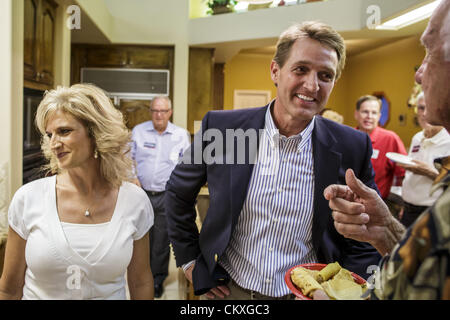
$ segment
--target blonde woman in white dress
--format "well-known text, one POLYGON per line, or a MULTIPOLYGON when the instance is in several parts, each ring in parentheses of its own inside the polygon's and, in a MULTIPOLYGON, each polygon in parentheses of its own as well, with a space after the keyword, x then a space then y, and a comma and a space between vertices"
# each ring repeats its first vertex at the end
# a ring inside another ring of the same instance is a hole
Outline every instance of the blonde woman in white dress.
POLYGON ((48 168, 50 176, 25 184, 15 194, 8 210, 9 229, 3 274, 0 280, 0 299, 126 299, 126 283, 128 283, 130 299, 153 299, 153 279, 149 263, 149 246, 148 231, 153 223, 153 211, 145 191, 126 181, 131 177, 131 161, 127 153, 131 134, 124 124, 122 114, 114 106, 102 90, 92 85, 75 85, 69 88, 61 87, 46 93, 37 111, 36 124, 42 135, 42 150, 49 161, 48 168))

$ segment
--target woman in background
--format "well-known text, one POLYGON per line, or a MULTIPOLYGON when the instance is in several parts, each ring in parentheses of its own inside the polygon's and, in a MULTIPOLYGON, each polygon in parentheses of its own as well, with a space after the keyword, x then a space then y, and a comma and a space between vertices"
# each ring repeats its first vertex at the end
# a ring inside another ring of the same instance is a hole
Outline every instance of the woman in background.
POLYGON ((444 127, 440 126, 434 126, 425 121, 424 114, 426 106, 426 101, 422 91, 418 96, 416 110, 418 121, 423 130, 414 135, 412 139, 410 149, 408 154, 414 161, 415 165, 403 165, 398 163, 398 165, 406 169, 405 177, 402 186, 402 197, 404 201, 404 205, 402 210, 399 215, 402 223, 407 227, 414 223, 417 217, 428 207, 432 205, 442 192, 442 190, 432 193, 432 184, 438 175, 438 171, 434 166, 433 161, 438 158, 444 157, 450 155, 450 135, 444 127))
POLYGON ((124 124, 122 114, 113 105, 104 92, 95 86, 78 84, 69 88, 61 87, 46 93, 37 110, 36 124, 42 136, 41 144, 45 157, 49 160, 48 169, 54 175, 31 182, 23 186, 15 193, 8 211, 9 230, 5 258, 4 270, 0 282, 0 299, 126 299, 126 272, 131 299, 153 299, 153 279, 149 263, 149 246, 148 231, 153 223, 153 210, 145 192, 133 184, 125 181, 131 177, 131 161, 127 153, 131 134, 124 124))

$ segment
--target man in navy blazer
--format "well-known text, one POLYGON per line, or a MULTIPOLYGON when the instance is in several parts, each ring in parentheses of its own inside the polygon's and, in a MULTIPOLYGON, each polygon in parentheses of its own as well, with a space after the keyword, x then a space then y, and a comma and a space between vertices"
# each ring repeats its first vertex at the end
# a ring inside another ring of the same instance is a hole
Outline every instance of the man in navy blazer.
POLYGON ((335 230, 329 206, 323 195, 324 189, 331 184, 345 182, 345 171, 351 167, 359 179, 377 191, 371 161, 372 149, 370 139, 366 134, 323 118, 317 115, 324 107, 345 63, 345 48, 342 37, 329 26, 316 22, 307 22, 291 27, 281 34, 277 47, 277 51, 270 67, 272 79, 277 88, 277 97, 266 107, 227 111, 213 111, 207 113, 190 149, 184 154, 182 162, 177 165, 166 185, 166 201, 168 230, 178 266, 183 266, 187 278, 193 282, 195 294, 205 294, 209 298, 254 299, 289 298, 289 291, 283 280, 284 273, 295 264, 310 262, 329 263, 337 261, 344 267, 366 278, 370 275, 369 266, 378 264, 380 257, 374 248, 368 244, 344 238, 335 230), (207 182, 210 198, 210 204, 199 234, 195 221, 195 201, 200 189, 207 182), (268 166, 277 170, 266 174, 262 170, 268 166), (272 190, 274 176, 278 182, 277 190, 272 190), (263 159, 269 153, 269 161, 263 159))

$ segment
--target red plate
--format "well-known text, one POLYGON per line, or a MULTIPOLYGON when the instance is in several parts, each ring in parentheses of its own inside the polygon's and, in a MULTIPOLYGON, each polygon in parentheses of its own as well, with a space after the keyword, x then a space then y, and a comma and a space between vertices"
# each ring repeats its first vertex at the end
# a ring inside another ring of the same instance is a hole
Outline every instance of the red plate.
MULTIPOLYGON (((313 263, 310 263, 306 264, 301 264, 293 267, 288 270, 285 275, 285 281, 288 287, 294 295, 300 299, 301 300, 312 300, 312 299, 302 294, 302 291, 292 282, 291 277, 291 273, 295 268, 300 267, 301 267, 312 270, 319 270, 319 271, 324 268, 327 264, 313 263)), ((356 283, 361 284, 365 283, 366 282, 363 278, 356 274, 352 272, 351 273, 356 283)))

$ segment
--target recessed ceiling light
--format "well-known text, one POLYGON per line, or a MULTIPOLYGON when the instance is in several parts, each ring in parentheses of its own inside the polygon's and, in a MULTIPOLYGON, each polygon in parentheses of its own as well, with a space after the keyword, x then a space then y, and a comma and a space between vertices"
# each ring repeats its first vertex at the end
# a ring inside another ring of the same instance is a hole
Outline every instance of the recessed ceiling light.
POLYGON ((408 12, 395 18, 389 20, 376 27, 376 29, 398 30, 399 29, 430 17, 435 8, 436 8, 442 0, 437 0, 433 2, 408 12))

